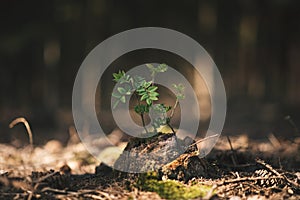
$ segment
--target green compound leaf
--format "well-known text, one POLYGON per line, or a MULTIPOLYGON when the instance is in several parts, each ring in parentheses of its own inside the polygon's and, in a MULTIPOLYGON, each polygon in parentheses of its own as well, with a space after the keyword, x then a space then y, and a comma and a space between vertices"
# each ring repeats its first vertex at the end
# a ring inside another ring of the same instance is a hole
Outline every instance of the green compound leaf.
POLYGON ((179 94, 181 95, 176 95, 177 99, 181 100, 185 99, 185 95, 183 94, 179 94))
POLYGON ((145 81, 142 86, 144 88, 148 88, 152 83, 152 81, 146 82, 148 81, 145 81))
POLYGON ((125 74, 126 73, 122 70, 118 70, 120 71, 117 73, 113 73, 113 79, 114 77, 113 81, 118 82, 125 74))
POLYGON ((156 71, 158 72, 162 72, 160 73, 165 72, 166 72, 168 68, 168 66, 166 64, 162 63, 163 64, 159 64, 156 71))
POLYGON ((136 105, 134 108, 135 112, 139 114, 141 114, 142 113, 140 105, 136 105))
MULTIPOLYGON (((171 110, 172 106, 166 106, 163 104, 157 104, 153 105, 153 103, 159 99, 160 94, 157 92, 158 88, 154 83, 155 77, 158 73, 167 72, 168 67, 165 63, 153 66, 155 65, 150 64, 146 64, 149 70, 152 80, 147 82, 146 77, 136 76, 131 77, 131 75, 127 74, 123 71, 119 70, 119 73, 113 73, 113 80, 119 84, 116 89, 118 90, 111 94, 116 99, 113 103, 113 108, 116 108, 120 103, 125 103, 128 101, 127 96, 135 94, 138 99, 138 104, 134 108, 135 112, 139 114, 149 113, 152 105, 157 107, 150 111, 163 117, 162 118, 158 118, 153 125, 155 129, 160 127, 160 126, 170 122, 171 117, 167 117, 167 112, 171 110)), ((181 84, 172 84, 176 91, 174 91, 177 101, 185 98, 184 91, 184 86, 181 84)), ((143 121, 143 116, 141 116, 143 121)))
POLYGON ((163 63, 164 64, 160 64, 156 67, 155 67, 151 64, 146 64, 146 65, 151 73, 152 78, 153 77, 158 73, 166 72, 168 68, 168 67, 167 65, 163 63))
POLYGON ((134 108, 135 112, 139 114, 148 113, 149 111, 149 107, 146 105, 136 105, 134 108))
POLYGON ((132 80, 133 81, 133 85, 135 88, 136 89, 142 88, 141 87, 144 83, 145 82, 145 78, 139 76, 135 76, 132 80))
POLYGON ((183 84, 177 84, 179 85, 173 84, 171 85, 175 88, 176 92, 175 91, 176 95, 175 93, 177 99, 181 100, 185 98, 184 91, 185 88, 183 84))
POLYGON ((171 108, 171 106, 166 106, 163 104, 155 104, 150 108, 152 108, 152 112, 155 114, 163 115, 168 112, 171 108))
POLYGON ((121 84, 126 83, 130 83, 131 79, 130 75, 126 75, 126 73, 124 76, 120 78, 119 83, 121 84))

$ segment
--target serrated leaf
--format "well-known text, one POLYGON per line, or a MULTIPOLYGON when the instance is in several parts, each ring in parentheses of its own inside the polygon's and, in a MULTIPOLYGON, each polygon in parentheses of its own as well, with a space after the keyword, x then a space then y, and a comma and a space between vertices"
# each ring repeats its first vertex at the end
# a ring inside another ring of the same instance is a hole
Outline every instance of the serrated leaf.
POLYGON ((145 92, 146 91, 145 88, 140 88, 135 91, 139 92, 145 92))
POLYGON ((146 102, 149 106, 150 105, 152 104, 152 100, 148 98, 147 97, 146 102))
POLYGON ((145 82, 143 85, 144 88, 148 88, 152 83, 152 81, 148 81, 150 82, 145 82))
POLYGON ((135 76, 134 79, 134 81, 140 81, 144 80, 144 78, 140 76, 135 76))
POLYGON ((141 101, 144 101, 145 100, 149 97, 147 93, 145 95, 144 93, 141 97, 141 101))
POLYGON ((142 96, 148 93, 145 91, 142 92, 137 93, 139 94, 137 95, 142 96))
POLYGON ((149 106, 145 106, 144 112, 147 113, 149 113, 149 106))
POLYGON ((113 75, 114 79, 112 79, 116 82, 118 82, 125 74, 125 73, 122 69, 122 72, 120 69, 118 73, 113 73, 113 75))
POLYGON ((125 96, 122 96, 120 99, 121 102, 124 103, 126 102, 126 100, 125 96))
POLYGON ((185 99, 185 95, 184 94, 180 94, 176 96, 177 98, 177 99, 181 100, 185 99))
POLYGON ((153 101, 158 100, 158 98, 154 96, 150 96, 149 99, 151 99, 153 101))
POLYGON ((119 82, 121 83, 119 84, 128 83, 129 83, 131 78, 130 75, 124 75, 120 78, 119 82))
POLYGON ((151 64, 145 64, 149 69, 153 69, 155 67, 151 64))
POLYGON ((150 94, 149 92, 149 96, 155 97, 160 95, 158 94, 160 93, 155 92, 151 92, 150 94))
POLYGON ((117 89, 120 94, 125 94, 126 92, 126 90, 122 87, 118 87, 117 89))
POLYGON ((168 67, 166 64, 162 63, 163 64, 159 64, 157 68, 157 71, 160 72, 166 72, 168 67))
POLYGON ((160 126, 159 123, 155 122, 152 124, 154 128, 158 128, 160 126))
POLYGON ((134 107, 135 112, 139 114, 148 113, 149 111, 149 107, 146 105, 138 105, 134 107))
POLYGON ((178 90, 182 92, 185 88, 183 84, 179 84, 178 86, 178 90))
POLYGON ((141 92, 147 91, 143 88, 138 88, 136 91, 140 93, 141 92))
POLYGON ((148 92, 153 92, 157 90, 159 88, 156 86, 151 86, 148 88, 148 92))
POLYGON ((139 114, 141 114, 141 109, 139 105, 138 105, 134 107, 135 112, 139 114))
POLYGON ((172 106, 167 106, 165 109, 167 113, 170 109, 171 111, 172 106))
POLYGON ((132 89, 130 85, 125 85, 124 88, 126 92, 125 91, 125 95, 131 95, 131 89, 132 89))
POLYGON ((118 74, 114 73, 113 74, 113 78, 117 79, 118 78, 118 74))
POLYGON ((116 93, 112 93, 112 96, 119 99, 121 96, 120 94, 116 93))

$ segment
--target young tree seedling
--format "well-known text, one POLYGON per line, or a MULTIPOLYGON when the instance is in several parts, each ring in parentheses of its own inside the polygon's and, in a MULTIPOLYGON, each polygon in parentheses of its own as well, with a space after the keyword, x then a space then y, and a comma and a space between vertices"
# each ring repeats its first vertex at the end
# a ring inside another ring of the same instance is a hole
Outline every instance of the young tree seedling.
POLYGON ((167 106, 163 103, 159 104, 155 104, 154 102, 159 100, 160 95, 157 91, 158 87, 155 83, 155 78, 158 73, 163 73, 167 71, 168 67, 166 64, 160 64, 156 67, 151 64, 145 64, 149 70, 151 78, 149 81, 144 77, 136 75, 135 77, 125 73, 125 71, 121 70, 117 73, 113 73, 113 81, 119 84, 118 85, 116 92, 112 93, 112 96, 115 100, 113 104, 113 110, 121 103, 126 103, 126 100, 133 94, 137 100, 137 104, 134 107, 135 112, 140 115, 143 127, 148 135, 149 131, 146 127, 145 119, 144 115, 150 113, 155 116, 158 116, 153 119, 151 124, 155 133, 159 128, 166 125, 171 128, 172 132, 175 133, 174 128, 169 124, 179 103, 179 101, 185 99, 184 90, 184 86, 181 84, 172 84, 175 90, 175 94, 176 98, 174 106, 167 106), (166 113, 171 112, 169 115, 166 113))

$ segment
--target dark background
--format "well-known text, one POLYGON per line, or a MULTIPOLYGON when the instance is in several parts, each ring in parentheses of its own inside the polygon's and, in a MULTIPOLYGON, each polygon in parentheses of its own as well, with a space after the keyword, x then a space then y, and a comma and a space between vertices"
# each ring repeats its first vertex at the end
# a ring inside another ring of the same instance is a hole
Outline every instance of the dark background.
MULTIPOLYGON (((290 115, 296 126, 300 124, 300 92, 299 88, 300 64, 300 1, 294 0, 226 0, 198 1, 193 0, 185 1, 117 1, 113 0, 43 1, 23 1, 5 0, 0 3, 0 19, 1 23, 0 46, 0 142, 10 142, 16 139, 27 142, 23 126, 18 126, 9 131, 8 124, 15 118, 21 116, 26 117, 32 126, 36 143, 42 143, 49 139, 58 139, 65 141, 69 138, 68 130, 73 124, 71 105, 71 97, 73 84, 77 72, 83 60, 94 47, 109 37, 120 32, 133 28, 151 26, 170 28, 188 35, 201 44, 213 58, 220 71, 224 81, 228 98, 228 112, 223 134, 240 134, 245 133, 254 138, 264 137, 272 132, 278 137, 291 137, 297 135, 297 129, 292 126, 292 122, 284 119, 286 115, 290 115)), ((113 128, 113 122, 108 126, 113 128)))

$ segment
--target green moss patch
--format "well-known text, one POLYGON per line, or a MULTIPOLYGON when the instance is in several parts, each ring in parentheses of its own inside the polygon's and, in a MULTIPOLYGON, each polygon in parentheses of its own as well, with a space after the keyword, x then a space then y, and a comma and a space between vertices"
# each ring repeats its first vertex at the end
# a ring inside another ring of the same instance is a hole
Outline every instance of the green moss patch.
POLYGON ((146 191, 155 192, 159 194, 161 198, 170 199, 192 199, 205 196, 211 191, 212 187, 212 186, 197 184, 190 186, 174 180, 160 180, 156 178, 155 174, 151 173, 151 174, 147 173, 149 174, 143 175, 141 176, 138 182, 138 187, 143 190, 146 191))

